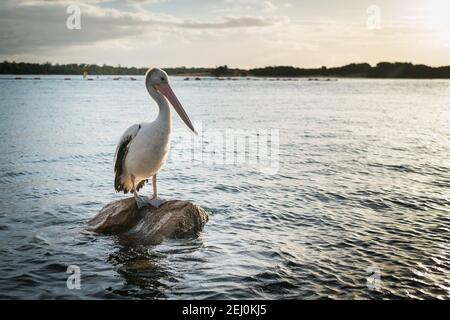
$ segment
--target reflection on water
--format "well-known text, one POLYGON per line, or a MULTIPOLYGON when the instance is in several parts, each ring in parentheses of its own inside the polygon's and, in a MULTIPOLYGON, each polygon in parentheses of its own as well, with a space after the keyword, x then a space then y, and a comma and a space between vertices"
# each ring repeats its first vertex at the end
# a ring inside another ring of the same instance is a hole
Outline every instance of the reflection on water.
MULTIPOLYGON (((129 247, 113 236, 97 236, 84 231, 85 223, 106 203, 124 196, 113 191, 112 158, 116 143, 122 132, 131 124, 155 117, 156 107, 146 93, 142 81, 113 81, 107 77, 92 81, 60 81, 55 77, 43 77, 38 81, 0 80, 0 294, 0 298, 170 298, 450 298, 450 255, 448 249, 450 238, 450 82, 421 80, 343 80, 328 82, 249 80, 233 81, 191 81, 173 80, 173 88, 193 119, 201 121, 204 133, 230 128, 247 129, 278 129, 280 138, 279 172, 275 175, 265 174, 252 167, 170 160, 160 176, 160 191, 163 197, 194 200, 208 211, 210 219, 199 239, 167 241, 157 246, 129 247), (68 265, 78 265, 81 270, 81 290, 67 290, 68 265), (380 281, 377 286, 367 286, 372 270, 379 270, 380 281)), ((186 130, 180 120, 175 117, 175 131, 186 130)), ((143 193, 152 192, 147 185, 143 193)))
POLYGON ((151 249, 147 248, 137 248, 121 247, 118 251, 114 252, 109 256, 108 261, 117 268, 117 272, 125 281, 125 287, 113 290, 113 293, 124 297, 133 296, 141 298, 165 298, 164 292, 170 287, 166 284, 170 281, 174 281, 174 279, 164 265, 165 255, 152 253, 151 249))

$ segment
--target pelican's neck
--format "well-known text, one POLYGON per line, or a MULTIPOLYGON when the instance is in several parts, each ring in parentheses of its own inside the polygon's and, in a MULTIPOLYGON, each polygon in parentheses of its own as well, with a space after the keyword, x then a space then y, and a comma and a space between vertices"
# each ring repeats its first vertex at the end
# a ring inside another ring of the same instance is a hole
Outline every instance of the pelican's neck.
POLYGON ((146 85, 147 89, 150 95, 156 102, 158 104, 159 110, 158 117, 157 115, 156 121, 167 124, 170 129, 171 123, 171 114, 169 105, 167 99, 161 94, 151 85, 146 85))

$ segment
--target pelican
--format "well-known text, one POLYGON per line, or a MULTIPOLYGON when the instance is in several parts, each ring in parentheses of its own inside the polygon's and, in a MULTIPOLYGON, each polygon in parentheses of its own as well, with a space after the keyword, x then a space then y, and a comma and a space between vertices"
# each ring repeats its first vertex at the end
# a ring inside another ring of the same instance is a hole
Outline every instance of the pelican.
POLYGON ((192 123, 170 86, 167 73, 158 68, 150 68, 145 75, 145 85, 148 92, 158 105, 159 111, 157 118, 152 122, 145 122, 133 125, 126 130, 121 137, 116 149, 114 158, 115 164, 114 168, 115 174, 115 191, 124 193, 133 192, 138 208, 150 205, 157 208, 166 201, 158 196, 157 185, 157 175, 165 163, 167 158, 170 147, 170 138, 172 127, 171 112, 168 101, 172 105, 186 125, 195 133, 196 132, 192 123), (138 191, 143 187, 150 177, 152 177, 153 196, 147 197, 138 195, 138 191))

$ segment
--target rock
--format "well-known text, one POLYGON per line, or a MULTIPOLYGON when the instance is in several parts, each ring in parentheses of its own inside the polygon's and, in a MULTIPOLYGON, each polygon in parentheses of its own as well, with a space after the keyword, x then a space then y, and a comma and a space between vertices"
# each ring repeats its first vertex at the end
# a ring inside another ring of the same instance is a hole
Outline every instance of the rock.
POLYGON ((208 216, 204 209, 189 201, 172 200, 165 203, 158 208, 151 207, 137 208, 134 198, 128 198, 109 203, 92 219, 88 223, 88 230, 99 233, 110 234, 116 234, 120 236, 120 240, 128 244, 156 244, 167 238, 173 239, 198 236, 206 222, 208 221, 208 216))

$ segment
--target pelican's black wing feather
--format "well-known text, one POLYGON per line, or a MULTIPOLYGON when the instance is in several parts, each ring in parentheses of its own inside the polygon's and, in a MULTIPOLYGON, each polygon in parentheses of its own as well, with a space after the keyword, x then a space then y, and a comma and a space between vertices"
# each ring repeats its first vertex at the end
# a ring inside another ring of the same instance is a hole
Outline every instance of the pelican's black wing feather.
MULTIPOLYGON (((141 128, 141 124, 135 124, 127 129, 122 136, 117 146, 114 159, 115 159, 115 164, 114 168, 115 174, 115 191, 122 191, 127 194, 130 190, 125 185, 122 180, 123 169, 125 161, 126 156, 130 145, 132 141, 136 136, 141 128)), ((142 187, 145 182, 145 180, 143 184, 141 181, 137 187, 138 191, 142 187)))

